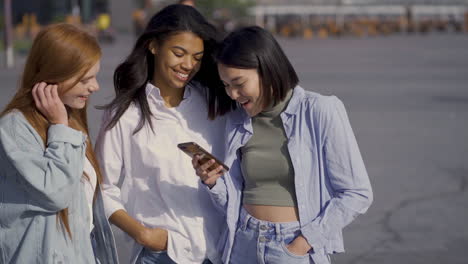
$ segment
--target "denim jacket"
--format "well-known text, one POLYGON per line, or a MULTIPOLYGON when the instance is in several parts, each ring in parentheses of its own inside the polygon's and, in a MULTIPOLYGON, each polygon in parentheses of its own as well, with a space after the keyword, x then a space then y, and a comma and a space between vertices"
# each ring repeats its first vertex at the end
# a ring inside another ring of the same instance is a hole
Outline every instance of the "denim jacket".
MULTIPOLYGON (((295 174, 294 182, 298 207, 301 233, 313 247, 310 257, 314 263, 329 263, 328 254, 344 251, 342 229, 347 225, 359 214, 365 213, 372 201, 373 195, 369 179, 343 104, 339 99, 333 96, 325 96, 312 92, 304 91, 301 87, 297 86, 287 107, 280 115, 288 141, 288 148, 295 174)), ((226 215, 228 229, 224 231, 219 242, 219 249, 223 254, 223 262, 229 263, 242 200, 243 178, 240 165, 241 161, 240 148, 246 144, 253 134, 251 119, 243 109, 238 109, 229 115, 226 127, 226 150, 225 163, 231 169, 221 177, 213 188, 209 191, 214 202, 226 215)))
POLYGON ((94 224, 94 229, 91 235, 89 228, 89 211, 83 187, 83 168, 86 146, 86 136, 81 132, 63 125, 51 125, 48 130, 46 149, 40 136, 19 111, 13 111, 0 118, 0 263, 118 263, 113 236, 108 222, 104 214, 102 197, 99 190, 93 206, 94 224), (57 216, 57 212, 68 207, 71 238, 62 226, 57 216))

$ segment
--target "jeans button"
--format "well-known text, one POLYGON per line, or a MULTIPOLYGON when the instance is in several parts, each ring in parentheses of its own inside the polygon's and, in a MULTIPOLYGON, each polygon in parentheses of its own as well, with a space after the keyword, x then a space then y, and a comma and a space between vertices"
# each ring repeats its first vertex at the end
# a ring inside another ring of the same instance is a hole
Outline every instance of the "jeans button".
POLYGON ((265 242, 268 240, 266 238, 262 236, 262 237, 259 238, 259 241, 261 242, 265 242))
POLYGON ((261 231, 262 229, 263 231, 268 229, 266 225, 261 225, 260 227, 261 231))

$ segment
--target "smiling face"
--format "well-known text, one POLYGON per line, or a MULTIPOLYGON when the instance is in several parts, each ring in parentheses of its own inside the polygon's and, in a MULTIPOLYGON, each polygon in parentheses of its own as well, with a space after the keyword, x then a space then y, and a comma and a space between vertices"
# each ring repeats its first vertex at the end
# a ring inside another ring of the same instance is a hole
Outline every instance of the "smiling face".
POLYGON ((218 69, 220 77, 224 84, 226 92, 230 98, 237 101, 251 117, 255 116, 262 111, 265 107, 264 103, 261 97, 261 85, 259 75, 256 69, 243 69, 231 67, 222 64, 218 64, 218 69))
POLYGON ((66 89, 64 93, 60 95, 60 98, 64 104, 72 108, 76 109, 80 109, 84 108, 89 97, 93 93, 99 90, 99 85, 97 81, 96 77, 100 69, 100 61, 99 61, 90 68, 80 80, 78 80, 79 76, 70 79, 64 82, 60 85, 62 89, 66 89), (75 83, 74 87, 68 88, 75 83))
POLYGON ((168 36, 161 44, 154 41, 151 43, 149 49, 155 56, 155 68, 153 78, 154 84, 162 91, 169 91, 173 89, 179 89, 184 88, 186 84, 190 81, 200 68, 203 55, 204 47, 203 40, 192 32, 182 32, 168 36))

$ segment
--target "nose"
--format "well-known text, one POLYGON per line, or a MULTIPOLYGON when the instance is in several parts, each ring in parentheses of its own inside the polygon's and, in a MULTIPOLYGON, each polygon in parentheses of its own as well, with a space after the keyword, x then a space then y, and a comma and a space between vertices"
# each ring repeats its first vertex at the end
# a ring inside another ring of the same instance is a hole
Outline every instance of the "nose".
POLYGON ((237 100, 238 97, 239 99, 239 94, 238 90, 231 87, 226 87, 226 92, 231 99, 233 100, 237 100))
POLYGON ((99 84, 96 78, 94 78, 89 84, 88 89, 90 93, 92 93, 98 91, 100 88, 99 84))
POLYGON ((189 71, 193 69, 195 64, 196 64, 195 60, 190 56, 184 56, 183 62, 182 62, 181 66, 183 70, 189 71))

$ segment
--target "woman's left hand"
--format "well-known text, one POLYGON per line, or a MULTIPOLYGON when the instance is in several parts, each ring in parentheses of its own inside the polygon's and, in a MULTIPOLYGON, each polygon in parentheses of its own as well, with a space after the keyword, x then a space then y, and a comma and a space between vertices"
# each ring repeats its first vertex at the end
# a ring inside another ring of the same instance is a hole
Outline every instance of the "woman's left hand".
POLYGON ((308 244, 307 240, 301 235, 300 235, 294 239, 290 244, 286 245, 286 248, 292 253, 299 256, 306 255, 312 248, 312 246, 308 244))

